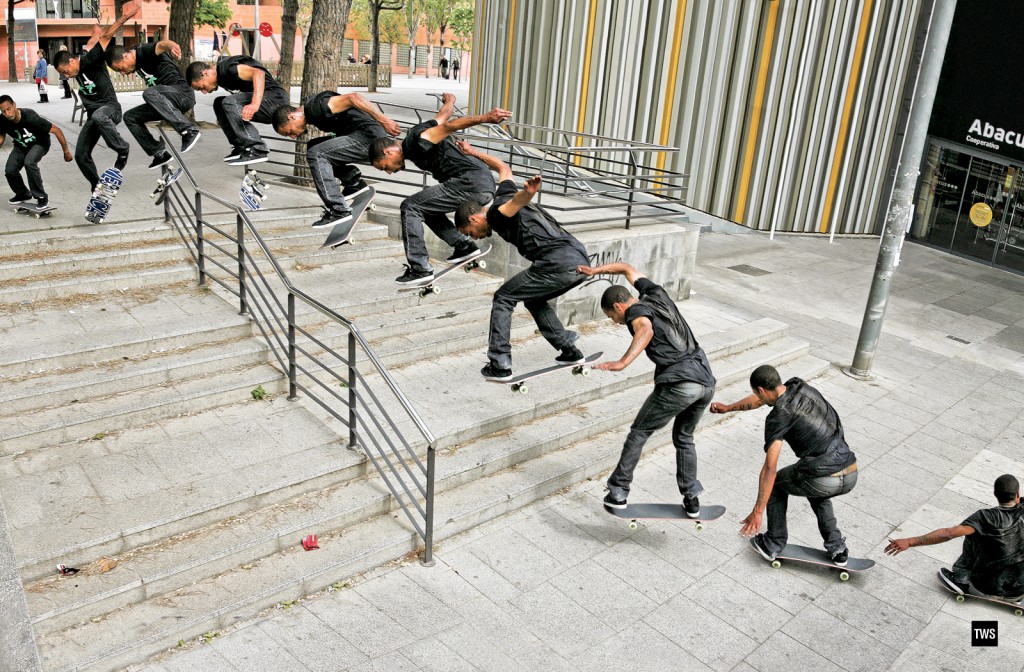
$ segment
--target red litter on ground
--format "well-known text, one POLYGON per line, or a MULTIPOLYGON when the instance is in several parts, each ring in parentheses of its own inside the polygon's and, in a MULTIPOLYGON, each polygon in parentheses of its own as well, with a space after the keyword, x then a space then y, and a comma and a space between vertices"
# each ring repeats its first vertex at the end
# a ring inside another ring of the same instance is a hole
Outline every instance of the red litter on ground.
POLYGON ((315 534, 310 534, 302 539, 301 544, 305 551, 309 551, 315 549, 319 549, 317 537, 315 534))

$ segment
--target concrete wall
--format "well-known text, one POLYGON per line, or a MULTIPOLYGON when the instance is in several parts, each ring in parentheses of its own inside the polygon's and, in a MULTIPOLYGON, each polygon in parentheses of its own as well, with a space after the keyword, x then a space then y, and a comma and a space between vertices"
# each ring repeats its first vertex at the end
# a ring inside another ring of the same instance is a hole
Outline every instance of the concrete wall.
POLYGON ((34 672, 41 669, 32 626, 30 621, 21 578, 17 568, 14 552, 9 533, 3 501, 0 498, 0 672, 34 672))

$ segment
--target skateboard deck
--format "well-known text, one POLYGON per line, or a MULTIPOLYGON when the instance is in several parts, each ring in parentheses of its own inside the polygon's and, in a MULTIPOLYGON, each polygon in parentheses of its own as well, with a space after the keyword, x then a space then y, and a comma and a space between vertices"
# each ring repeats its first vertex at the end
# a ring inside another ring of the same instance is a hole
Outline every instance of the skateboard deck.
POLYGON ((637 519, 667 519, 691 521, 695 522, 697 531, 703 530, 703 523, 716 520, 724 515, 726 508, 721 505, 702 506, 698 517, 691 517, 686 514, 682 504, 656 503, 638 503, 636 504, 629 504, 623 509, 617 509, 605 506, 605 510, 614 517, 630 520, 629 529, 637 529, 637 519))
POLYGON ((528 391, 526 382, 534 378, 558 371, 563 370, 571 370, 573 375, 578 375, 589 376, 591 369, 584 365, 593 362, 603 356, 603 350, 599 352, 586 356, 583 362, 564 364, 558 364, 516 376, 508 380, 488 380, 488 382, 503 384, 510 386, 513 392, 518 392, 525 395, 528 391))
POLYGON ((954 590, 939 577, 939 583, 949 592, 955 595, 957 603, 962 603, 969 597, 1009 607, 1013 609, 1016 616, 1024 616, 1024 600, 1018 602, 1014 602, 996 597, 974 592, 963 594, 958 593, 954 590))
POLYGON ((56 206, 45 206, 41 207, 33 206, 20 205, 15 207, 15 213, 21 213, 32 214, 36 219, 46 216, 50 216, 52 212, 57 209, 56 206))
POLYGON ((467 273, 477 269, 486 269, 486 261, 481 258, 485 256, 493 249, 489 244, 485 247, 481 248, 481 253, 477 256, 454 263, 449 266, 438 273, 427 283, 416 285, 399 287, 398 292, 418 290, 420 297, 424 297, 431 293, 436 294, 440 294, 440 288, 437 283, 442 278, 448 274, 460 268, 464 268, 467 273))
POLYGON ((151 194, 151 198, 155 198, 154 205, 160 205, 166 197, 167 189, 183 175, 183 168, 179 168, 165 173, 157 180, 157 186, 151 194))
POLYGON ((123 175, 121 171, 115 168, 109 168, 100 175, 100 179, 86 207, 85 218, 92 223, 101 223, 108 215, 114 199, 123 183, 123 175))
MULTIPOLYGON (((787 544, 783 550, 777 556, 775 560, 771 561, 771 566, 776 569, 781 568, 783 560, 802 562, 822 566, 827 568, 840 570, 839 578, 843 581, 849 580, 849 572, 860 572, 872 568, 875 564, 874 560, 849 557, 845 566, 837 566, 823 549, 817 549, 795 544, 787 544)), ((761 557, 754 545, 754 539, 750 538, 750 548, 761 557)))
POLYGON ((375 189, 371 186, 365 191, 357 195, 349 204, 352 211, 352 218, 333 227, 320 249, 328 247, 334 248, 349 242, 355 226, 364 214, 366 210, 372 207, 372 202, 375 196, 375 189))
POLYGON ((250 169, 245 171, 239 193, 240 198, 242 202, 249 210, 254 211, 262 209, 262 202, 265 198, 268 187, 266 183, 258 176, 255 170, 250 169))

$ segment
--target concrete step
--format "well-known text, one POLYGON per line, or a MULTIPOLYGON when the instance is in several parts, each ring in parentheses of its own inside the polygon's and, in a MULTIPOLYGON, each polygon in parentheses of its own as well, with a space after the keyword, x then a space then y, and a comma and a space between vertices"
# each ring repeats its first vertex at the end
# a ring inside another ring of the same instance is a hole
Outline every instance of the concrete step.
POLYGON ((81 399, 73 405, 52 408, 30 414, 0 415, 0 421, 5 427, 5 433, 0 442, 0 457, 71 441, 76 441, 142 424, 191 412, 198 408, 204 408, 247 399, 251 390, 261 385, 269 393, 277 393, 287 388, 279 370, 264 364, 241 367, 180 381, 170 385, 156 386, 95 399, 81 399))
POLYGON ((172 259, 120 268, 115 272, 96 272, 77 278, 74 273, 28 278, 5 282, 0 289, 0 304, 23 304, 27 302, 44 302, 56 299, 76 300, 83 295, 95 295, 110 294, 138 289, 173 285, 195 279, 197 275, 193 265, 176 259, 172 259))
MULTIPOLYGON (((403 517, 390 512, 345 527, 342 533, 329 527, 330 521, 319 512, 307 519, 310 526, 290 525, 287 532, 271 540, 249 537, 254 542, 282 548, 258 561, 246 563, 165 594, 145 596, 142 600, 63 630, 48 630, 47 619, 71 620, 57 608, 43 614, 33 609, 45 669, 98 670, 124 666, 206 632, 215 632, 276 603, 292 600, 334 584, 341 588, 345 579, 416 550, 419 543, 403 517), (310 531, 318 534, 321 550, 307 554, 297 547, 299 538, 310 531)), ((483 477, 468 471, 463 450, 438 455, 439 474, 465 473, 461 487, 449 487, 455 482, 443 476, 436 502, 436 542, 524 506, 582 480, 599 476, 613 465, 620 449, 622 431, 612 431, 540 452, 540 456, 483 477), (453 462, 462 459, 464 464, 457 468, 453 462)), ((372 508, 374 500, 386 495, 365 482, 346 488, 347 508, 372 508)), ((49 593, 53 602, 72 594, 68 579, 54 580, 29 592, 34 607, 47 604, 41 597, 49 593)), ((787 364, 787 371, 808 379, 828 366, 821 360, 804 356, 787 364)), ((654 435, 645 450, 645 461, 671 450, 668 431, 654 435)), ((108 577, 88 576, 75 583, 94 580, 107 590, 96 594, 98 607, 120 589, 109 587, 120 565, 108 577)), ((542 433, 529 425, 516 430, 499 443, 514 445, 542 433)), ((724 417, 707 415, 698 431, 698 446, 703 435, 724 417)), ((142 576, 134 589, 140 593, 167 577, 166 573, 155 575, 150 583, 142 576)), ((723 397, 743 393, 744 383, 722 390, 723 397)), ((207 549, 218 549, 218 539, 196 538, 194 545, 210 543, 207 549)), ((603 515, 595 497, 593 518, 596 525, 603 515)))
POLYGON ((104 248, 69 252, 59 255, 50 255, 45 258, 21 258, 11 261, 4 259, 0 264, 0 281, 27 284, 30 279, 40 279, 44 278, 58 280, 63 277, 72 276, 80 279, 87 274, 98 272, 105 272, 113 268, 146 268, 162 263, 183 261, 188 258, 188 253, 180 242, 171 241, 165 244, 151 244, 143 247, 136 244, 120 249, 104 248))

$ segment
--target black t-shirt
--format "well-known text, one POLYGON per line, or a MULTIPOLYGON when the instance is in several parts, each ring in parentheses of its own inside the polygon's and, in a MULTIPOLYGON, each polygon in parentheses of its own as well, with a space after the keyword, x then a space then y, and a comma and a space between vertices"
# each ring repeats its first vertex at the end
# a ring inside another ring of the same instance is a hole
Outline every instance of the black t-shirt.
POLYGON ((91 50, 82 53, 79 59, 79 74, 74 78, 78 83, 79 89, 78 93, 85 109, 90 113, 95 110, 106 105, 111 105, 120 108, 115 91, 109 76, 103 49, 98 42, 91 50))
POLYGON ((368 114, 362 110, 351 108, 338 114, 332 113, 329 107, 329 99, 341 94, 334 92, 326 91, 312 97, 305 105, 303 109, 306 122, 313 125, 321 130, 336 136, 344 136, 352 134, 357 134, 372 140, 387 135, 382 126, 368 114))
POLYGON ((450 136, 436 144, 419 137, 424 132, 439 125, 436 120, 432 119, 409 129, 402 144, 404 158, 411 161, 420 169, 428 171, 440 183, 456 178, 469 181, 477 181, 477 178, 494 183, 489 170, 479 159, 462 154, 450 136), (481 175, 472 175, 477 172, 481 175))
POLYGON ((1024 503, 1011 507, 999 507, 979 510, 962 522, 976 531, 973 536, 978 544, 978 563, 973 567, 971 583, 985 594, 997 596, 1018 596, 1024 593, 1024 503))
POLYGON ((499 183, 492 205, 487 213, 487 221, 493 231, 506 241, 514 245, 522 256, 533 263, 533 267, 538 271, 553 272, 567 271, 589 263, 585 247, 565 230, 544 210, 532 203, 522 208, 511 219, 500 212, 499 207, 512 199, 519 190, 510 178, 499 183))
POLYGON ((765 422, 765 452, 775 440, 781 439, 787 442, 799 459, 797 473, 806 478, 827 476, 840 471, 856 462, 856 458, 846 442, 840 419, 836 411, 815 388, 798 378, 793 378, 785 382, 786 391, 776 402, 765 422))
POLYGON ((156 43, 146 43, 138 46, 134 49, 136 58, 135 71, 146 83, 147 88, 158 85, 168 85, 187 90, 191 90, 187 81, 170 54, 166 52, 158 54, 156 50, 156 43))
POLYGON ((252 93, 254 89, 252 80, 243 80, 238 74, 238 65, 244 65, 261 70, 265 73, 264 96, 276 89, 284 94, 284 89, 276 81, 265 67, 259 61, 247 56, 232 56, 218 60, 216 67, 217 81, 218 86, 233 93, 243 92, 252 93))
POLYGON ((640 317, 647 317, 652 323, 653 335, 645 350, 648 357, 656 366, 654 379, 656 384, 691 382, 713 387, 716 382, 706 355, 697 342, 689 326, 664 288, 647 278, 639 278, 634 285, 639 294, 639 300, 628 308, 625 313, 626 324, 631 335, 635 333, 631 322, 640 317))
POLYGON ((0 133, 8 137, 19 147, 26 150, 36 145, 48 148, 50 147, 50 131, 53 124, 30 108, 20 108, 21 117, 19 121, 15 122, 0 114, 0 133))

